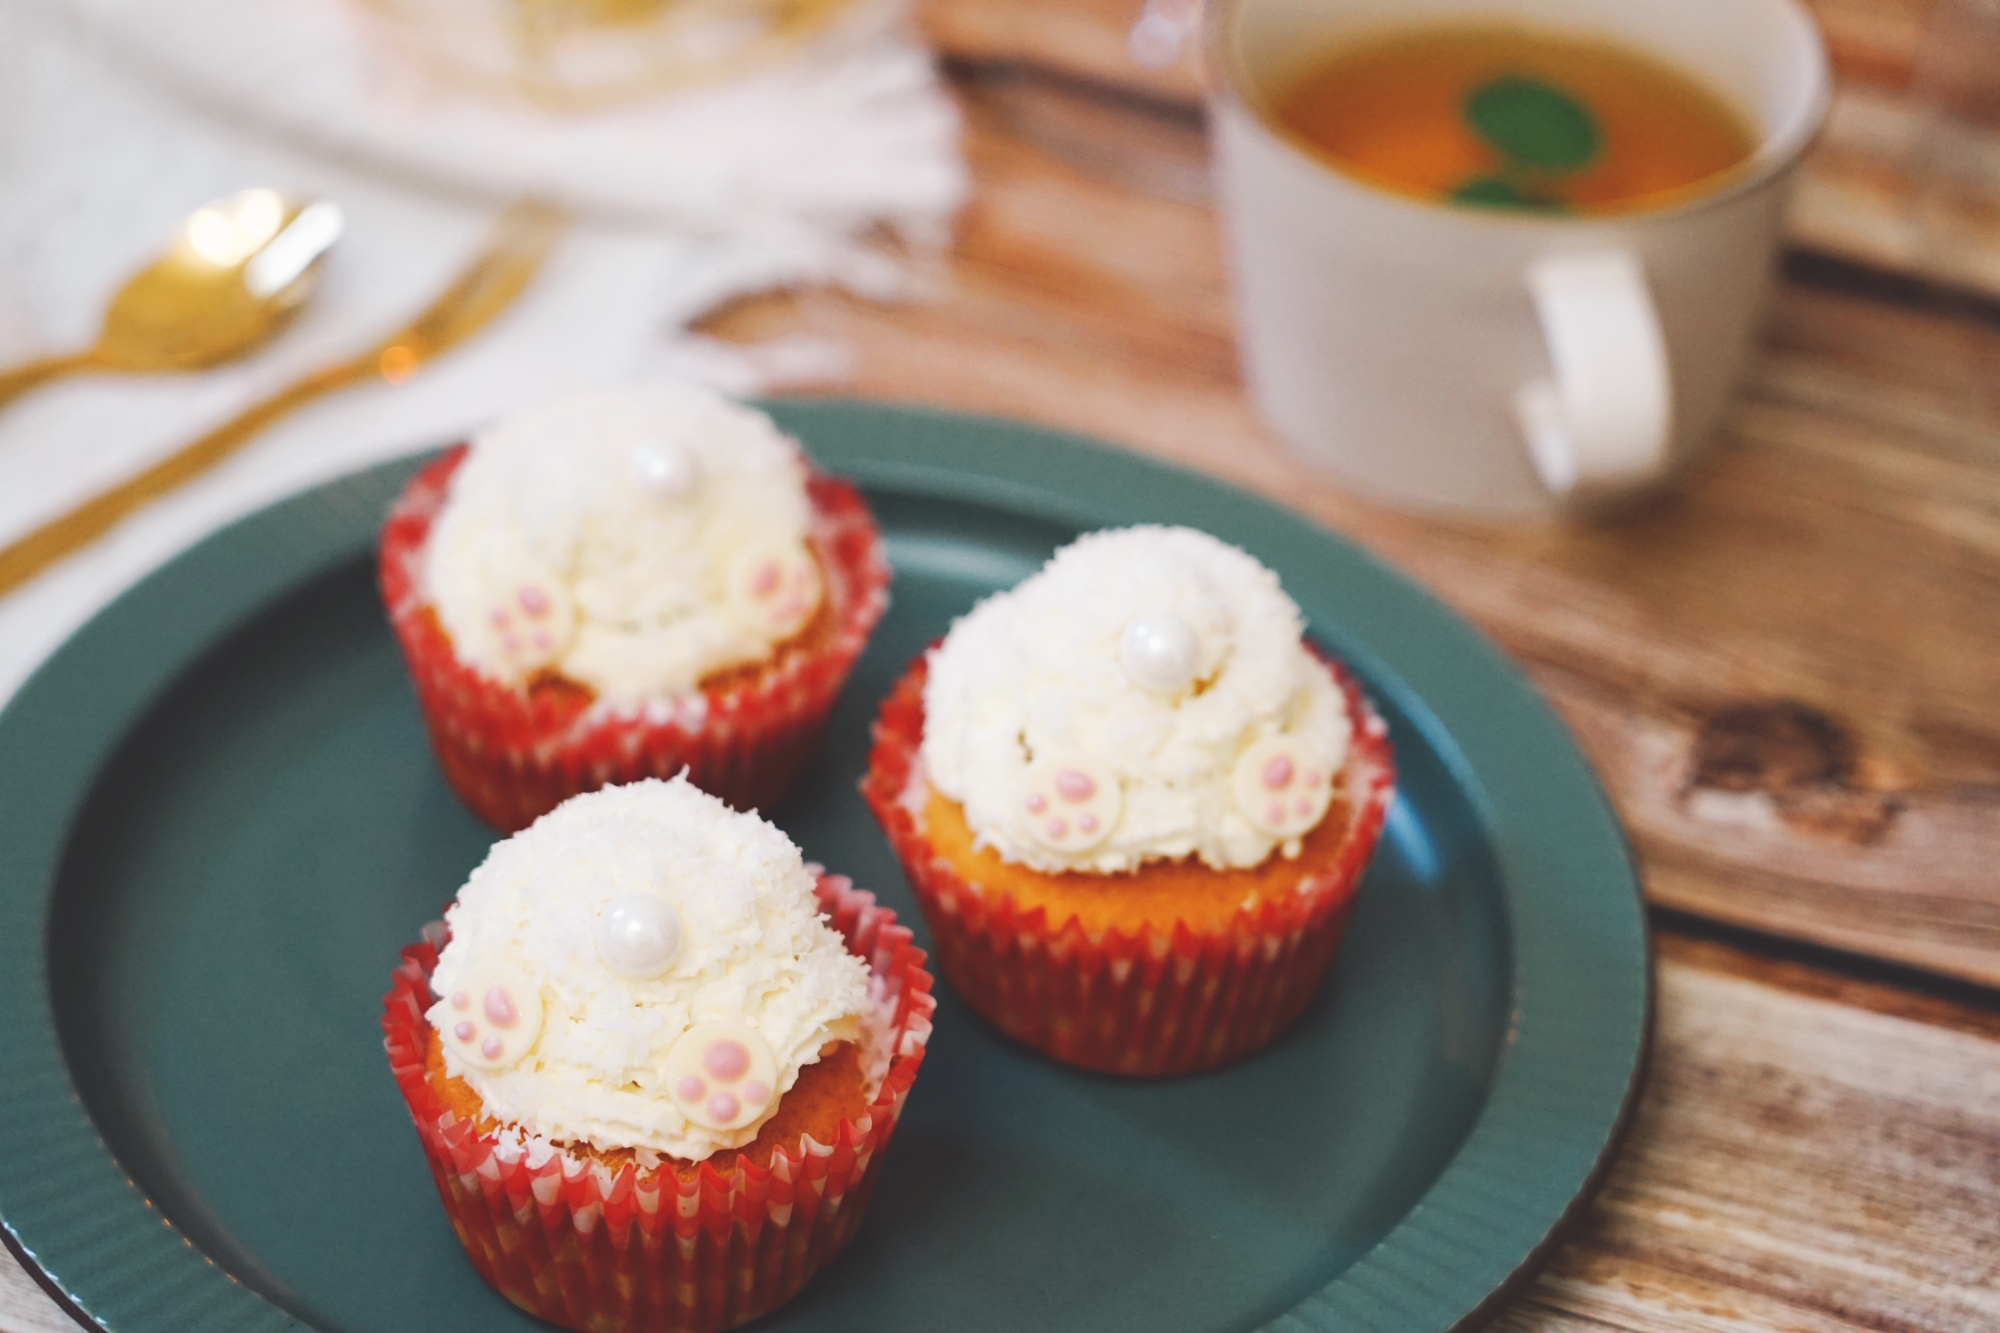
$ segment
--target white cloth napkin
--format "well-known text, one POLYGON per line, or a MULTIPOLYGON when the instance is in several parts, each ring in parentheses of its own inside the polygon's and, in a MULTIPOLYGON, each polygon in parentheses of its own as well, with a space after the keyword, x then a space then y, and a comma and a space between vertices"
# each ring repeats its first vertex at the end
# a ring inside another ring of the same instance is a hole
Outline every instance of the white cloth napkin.
POLYGON ((781 379, 838 377, 842 349, 788 343, 746 357, 686 336, 687 323, 723 300, 770 287, 837 282, 879 297, 896 294, 899 266, 869 244, 885 226, 920 242, 941 239, 966 187, 954 109, 922 50, 895 31, 820 62, 603 120, 536 126, 532 116, 441 98, 430 104, 380 101, 354 33, 319 50, 324 77, 284 123, 256 109, 275 87, 189 89, 190 70, 136 14, 149 9, 214 35, 238 19, 228 58, 246 67, 264 41, 270 67, 302 84, 307 66, 283 26, 248 22, 247 10, 297 8, 326 31, 342 11, 323 0, 242 0, 122 5, 111 0, 0 3, 0 363, 87 345, 108 297, 201 202, 254 184, 336 199, 349 222, 315 302, 277 342, 248 361, 191 376, 89 377, 42 389, 0 411, 0 542, 21 535, 310 369, 369 345, 426 304, 473 251, 503 200, 532 189, 566 198, 589 211, 526 294, 484 333, 399 388, 373 384, 326 399, 279 423, 214 472, 132 517, 94 546, 0 600, 0 699, 5 699, 65 636, 140 575, 213 528, 300 488, 399 453, 450 442, 496 414, 566 389, 654 374, 699 374, 744 393, 781 379), (386 159, 359 141, 330 146, 325 127, 403 124, 412 143, 460 162, 456 177, 386 159), (655 206, 609 218, 590 184, 632 174, 653 162, 655 206), (708 161, 698 172, 674 151, 647 152, 647 116, 708 161), (553 147, 568 135, 616 147, 570 156, 553 147), (567 164, 567 176, 539 170, 549 154, 567 164), (797 145, 819 146, 805 171, 797 145))

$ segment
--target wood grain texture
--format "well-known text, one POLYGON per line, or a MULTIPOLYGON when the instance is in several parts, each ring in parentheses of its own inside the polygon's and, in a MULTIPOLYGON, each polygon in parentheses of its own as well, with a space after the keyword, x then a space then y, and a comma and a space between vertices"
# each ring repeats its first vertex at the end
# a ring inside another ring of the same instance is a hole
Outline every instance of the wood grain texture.
POLYGON ((0 1249, 0 1333, 76 1333, 79 1324, 45 1294, 33 1277, 20 1266, 11 1253, 0 1249))
POLYGON ((1291 460, 1255 421, 1238 384, 1219 237, 1208 208, 1173 187, 1202 169, 1200 128, 1057 83, 987 74, 966 85, 977 193, 927 299, 891 309, 820 292, 743 303, 710 322, 712 331, 745 340, 805 330, 859 350, 859 393, 1016 415, 1089 432, 1232 479, 1314 515, 1399 565, 1496 637, 1563 714, 1600 768, 1636 840, 1655 902, 1747 927, 2000 985, 2000 706, 2000 323, 1982 307, 1913 305, 1807 280, 1783 283, 1760 353, 1716 450, 1669 494, 1643 510, 1597 523, 1507 528, 1403 515, 1373 505, 1291 460))
MULTIPOLYGON (((1837 257, 2000 298, 2000 248, 1991 243, 2000 222, 2000 106, 1979 94, 2000 66, 2000 12, 1975 0, 1807 0, 1823 30, 1838 82, 1827 125, 1803 166, 1788 225, 1792 243, 1837 257)), ((918 0, 917 13, 926 34, 941 51, 976 65, 1026 65, 1097 86, 1191 107, 1202 97, 1205 75, 1193 43, 1166 69, 1146 69, 1131 57, 1126 37, 1145 0, 918 0)))
POLYGON ((1582 1333, 1586 1330, 1823 1333, 1968 1330, 2000 1326, 2000 1049, 1992 1013, 1961 1010, 1958 1022, 1925 1022, 1873 1005, 1863 1007, 1784 986, 1781 968, 1751 980, 1764 965, 1714 948, 1669 940, 1663 949, 1653 1075, 1624 1152, 1592 1210, 1541 1277, 1493 1325, 1506 1333, 1582 1333))

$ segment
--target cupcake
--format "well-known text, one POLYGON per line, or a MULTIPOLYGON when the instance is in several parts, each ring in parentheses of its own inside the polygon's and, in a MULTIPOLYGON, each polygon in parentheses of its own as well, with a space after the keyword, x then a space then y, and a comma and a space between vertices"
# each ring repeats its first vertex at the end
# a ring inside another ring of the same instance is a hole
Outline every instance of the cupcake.
POLYGON ((422 943, 406 949, 384 1004, 386 1048, 451 1224, 479 1274, 514 1305, 556 1324, 593 1333, 720 1330, 753 1319, 787 1300, 853 1236, 926 1045, 934 1003, 920 950, 872 896, 807 864, 779 830, 678 780, 650 780, 576 797, 493 849, 422 943))
POLYGON ((1061 1060, 1105 1072, 1160 1076, 1215 1067, 1263 1047, 1299 1016, 1328 971, 1393 790, 1386 728, 1341 665, 1303 639, 1303 618, 1271 572, 1245 553, 1190 528, 1142 527, 1085 535, 1016 588, 984 600, 911 667, 881 707, 864 794, 901 861, 932 932, 939 969, 976 1010, 1008 1034, 1061 1060))
POLYGON ((477 816, 502 831, 521 829, 571 795, 616 783, 680 773, 740 809, 771 809, 797 777, 850 670, 887 605, 888 565, 870 511, 854 486, 818 473, 764 414, 692 387, 658 385, 563 398, 503 421, 420 470, 390 513, 380 544, 380 587, 445 777, 477 816))

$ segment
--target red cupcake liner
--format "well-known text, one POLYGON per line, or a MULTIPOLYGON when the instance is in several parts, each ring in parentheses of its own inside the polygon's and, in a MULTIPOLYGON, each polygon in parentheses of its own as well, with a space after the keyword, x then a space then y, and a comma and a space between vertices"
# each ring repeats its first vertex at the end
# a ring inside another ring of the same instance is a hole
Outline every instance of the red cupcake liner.
POLYGON ((1199 933, 1181 921, 1089 936, 1075 916, 1052 924, 1044 907, 1021 911, 1009 895, 983 893, 940 856, 906 803, 924 731, 925 656, 919 657, 886 698, 876 721, 870 767, 861 788, 907 875, 932 934, 937 968, 977 1012, 1012 1037, 1064 1062, 1103 1072, 1135 1076, 1181 1075, 1231 1063, 1266 1045, 1297 1019, 1321 984, 1337 952, 1359 880, 1376 845, 1393 791, 1393 761, 1385 725, 1342 665, 1315 651, 1341 688, 1356 727, 1343 773, 1351 828, 1335 862, 1303 873, 1297 892, 1240 910, 1226 932, 1199 933))
POLYGON ((706 1163, 688 1180, 665 1165, 650 1171, 628 1164, 619 1170, 557 1150, 544 1156, 513 1150, 445 1108, 426 1072, 430 979, 445 937, 442 924, 427 929, 425 942, 406 948, 384 1001, 383 1028, 392 1072, 408 1105, 447 1215, 476 1271, 510 1302, 541 1319, 587 1333, 714 1333, 758 1317, 792 1298, 855 1235, 881 1162, 924 1056, 935 1005, 924 953, 911 945, 911 931, 844 877, 821 874, 816 890, 821 906, 854 954, 868 961, 887 1010, 893 1004, 893 1055, 879 1094, 862 1119, 843 1122, 829 1145, 803 1135, 796 1146, 775 1150, 766 1168, 739 1159, 727 1175, 706 1163))
POLYGON ((480 819, 504 832, 518 831, 574 794, 649 777, 669 778, 686 768, 691 782, 741 810, 770 809, 784 796, 808 760, 841 688, 888 604, 889 567, 880 535, 864 499, 852 484, 813 472, 806 482, 813 515, 808 537, 820 558, 835 624, 828 639, 810 651, 784 654, 769 668, 731 685, 629 706, 610 706, 568 689, 526 691, 499 681, 460 661, 422 590, 422 552, 466 446, 451 449, 415 475, 387 517, 379 552, 380 589, 417 693, 431 743, 449 784, 480 819))

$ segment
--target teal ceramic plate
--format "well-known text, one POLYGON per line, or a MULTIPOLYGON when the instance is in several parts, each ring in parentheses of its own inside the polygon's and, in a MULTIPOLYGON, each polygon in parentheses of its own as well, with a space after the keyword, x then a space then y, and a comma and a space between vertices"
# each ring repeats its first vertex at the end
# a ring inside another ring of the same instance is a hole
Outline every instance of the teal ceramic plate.
MULTIPOLYGON (((861 1233, 848 1254, 761 1329, 894 1330, 1444 1330, 1477 1318, 1519 1276, 1592 1183, 1615 1139, 1646 1044, 1650 966, 1632 863, 1606 800, 1561 726, 1493 649, 1424 594, 1325 530, 1241 492, 1113 450, 1017 424, 830 401, 773 408, 826 467, 860 480, 873 500, 897 570, 893 606, 843 699, 818 764, 777 820, 806 850, 915 918, 905 884, 855 790, 873 706, 914 652, 984 593, 1016 582, 1079 530, 1142 520, 1194 524, 1248 549, 1279 571, 1321 640, 1353 664, 1392 725, 1400 790, 1332 980, 1297 1028, 1255 1059, 1213 1074, 1137 1085, 1056 1066, 996 1035, 943 988, 935 1036, 861 1233)), ((401 461, 350 477, 255 514, 170 562, 78 632, 0 715, 0 1210, 12 1243, 82 1315, 117 1333, 295 1328, 377 1333, 540 1328, 481 1285, 449 1232, 380 1047, 378 1005, 398 950, 437 914, 490 842, 437 776, 373 589, 371 553, 381 515, 415 464, 401 461)))

